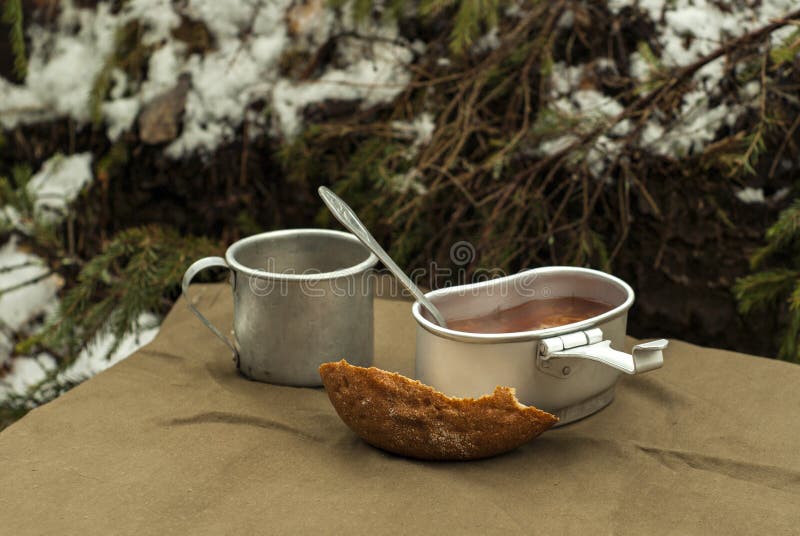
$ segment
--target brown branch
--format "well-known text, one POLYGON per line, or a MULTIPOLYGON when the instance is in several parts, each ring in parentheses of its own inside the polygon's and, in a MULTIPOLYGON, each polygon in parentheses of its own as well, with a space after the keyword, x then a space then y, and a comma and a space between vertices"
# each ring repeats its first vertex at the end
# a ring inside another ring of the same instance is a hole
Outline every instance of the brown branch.
POLYGON ((722 45, 710 53, 690 64, 676 69, 670 80, 660 87, 655 89, 639 98, 617 115, 607 124, 595 128, 588 132, 566 147, 537 163, 536 168, 540 169, 553 162, 561 159, 578 147, 584 145, 615 126, 622 121, 632 117, 687 81, 698 71, 706 65, 743 45, 760 39, 783 27, 794 23, 793 19, 800 19, 800 10, 796 10, 773 22, 756 30, 749 32, 722 45))

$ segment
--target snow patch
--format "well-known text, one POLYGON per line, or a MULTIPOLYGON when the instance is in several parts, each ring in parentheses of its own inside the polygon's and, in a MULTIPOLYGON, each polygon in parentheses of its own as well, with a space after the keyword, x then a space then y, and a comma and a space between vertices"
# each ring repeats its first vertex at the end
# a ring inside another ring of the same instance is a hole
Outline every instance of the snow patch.
MULTIPOLYGON (((405 153, 405 157, 409 162, 416 157, 421 147, 429 143, 435 129, 434 117, 429 113, 425 112, 411 121, 392 121, 392 127, 397 137, 406 140, 410 140, 411 144, 405 153)), ((390 186, 399 193, 405 193, 411 190, 420 195, 427 193, 427 188, 421 181, 422 177, 415 167, 405 173, 393 175, 389 180, 390 186)))
POLYGON ((497 27, 496 26, 475 41, 471 48, 471 52, 478 55, 493 51, 499 47, 501 43, 499 36, 497 27))
POLYGON ((770 197, 770 201, 774 203, 780 202, 784 199, 790 194, 791 190, 789 187, 783 187, 778 190, 770 197))
POLYGON ((122 19, 126 21, 137 20, 143 24, 146 30, 141 38, 144 46, 155 45, 170 39, 172 30, 180 25, 180 16, 173 9, 174 0, 127 0, 123 5, 122 19))
POLYGON ((544 141, 537 147, 537 154, 547 156, 558 153, 568 148, 572 143, 576 142, 578 138, 575 135, 566 135, 544 141))
POLYGON ((37 216, 51 222, 59 221, 66 213, 68 204, 76 198, 83 188, 92 181, 91 165, 92 154, 88 152, 67 156, 56 155, 45 162, 39 172, 31 178, 27 186, 29 194, 34 197, 34 208, 37 216))
POLYGON ((16 237, 12 237, 7 243, 0 248, 0 329, 10 332, 18 332, 38 316, 46 314, 54 310, 58 304, 56 294, 62 284, 60 277, 55 274, 50 274, 50 270, 42 259, 35 255, 20 249, 16 237))
POLYGON ((56 374, 57 364, 55 359, 47 353, 41 353, 35 357, 27 356, 18 356, 11 361, 9 372, 0 379, 0 403, 12 396, 22 396, 28 398, 27 406, 34 407, 49 400, 40 398, 33 388, 50 378, 49 387, 57 393, 61 390, 73 384, 79 383, 120 362, 154 339, 159 330, 157 316, 144 312, 137 320, 137 329, 123 337, 114 352, 107 354, 115 342, 113 336, 106 331, 97 335, 81 352, 75 361, 56 374))
POLYGON ((623 107, 614 99, 603 94, 595 90, 580 90, 573 93, 573 99, 580 110, 584 112, 597 114, 608 117, 612 117, 618 115, 623 111, 623 107))
POLYGON ((749 204, 761 204, 765 203, 765 197, 763 189, 759 188, 746 187, 736 192, 736 197, 744 203, 749 204))
POLYGON ((54 358, 48 354, 42 353, 35 357, 26 356, 15 358, 11 363, 9 372, 4 377, 0 379, 0 402, 4 401, 11 395, 24 396, 30 388, 36 386, 47 378, 49 373, 56 368, 56 362, 54 358))
POLYGON ((100 3, 93 9, 76 9, 71 0, 59 2, 61 12, 54 31, 36 26, 30 27, 31 49, 25 87, 45 110, 55 115, 71 116, 79 122, 87 122, 90 117, 89 101, 93 84, 107 57, 113 51, 115 31, 119 24, 116 17, 110 13, 110 4, 100 3))
POLYGON ((413 140, 409 150, 415 155, 420 147, 430 142, 435 128, 435 123, 433 117, 430 113, 425 112, 411 121, 392 121, 392 128, 403 138, 413 140))
POLYGON ((422 178, 416 168, 414 168, 403 174, 396 174, 389 178, 389 185, 397 192, 401 193, 405 193, 410 190, 414 192, 418 195, 423 195, 427 193, 427 187, 419 180, 422 178))
POLYGON ((382 41, 367 42, 360 39, 348 38, 341 41, 341 54, 348 66, 344 68, 329 68, 318 80, 304 83, 294 83, 285 79, 278 81, 272 90, 272 107, 276 114, 276 132, 290 138, 299 133, 302 122, 302 112, 305 107, 314 102, 323 102, 328 99, 345 100, 361 100, 361 107, 370 107, 385 102, 389 102, 405 89, 411 78, 411 74, 407 67, 413 58, 413 51, 408 47, 382 41))
MULTIPOLYGON (((197 152, 209 152, 234 138, 252 104, 260 100, 274 106, 273 133, 289 138, 302 129, 302 109, 312 103, 333 99, 362 100, 365 107, 390 101, 404 89, 412 77, 406 65, 426 48, 423 42, 403 43, 395 22, 354 24, 351 2, 343 6, 340 18, 321 0, 297 6, 292 0, 254 0, 247 2, 222 3, 216 0, 190 0, 178 3, 170 0, 130 0, 115 14, 106 2, 91 8, 78 8, 72 0, 63 0, 54 29, 32 26, 27 30, 31 41, 28 75, 22 86, 0 79, 0 125, 9 129, 22 122, 34 122, 65 116, 84 124, 91 118, 90 95, 98 74, 114 51, 116 32, 134 20, 142 25, 142 44, 154 48, 147 66, 147 78, 134 88, 121 70, 112 70, 109 97, 100 105, 110 141, 114 141, 132 128, 143 104, 177 85, 180 74, 190 74, 192 83, 187 95, 181 135, 164 149, 167 155, 176 159, 197 152), (280 77, 278 61, 287 50, 315 50, 333 34, 350 37, 337 37, 337 61, 317 80, 300 84, 280 77), (171 34, 180 25, 182 17, 205 24, 214 39, 215 48, 200 54, 188 54, 186 45, 171 34)), ((258 120, 250 135, 264 134, 258 120)), ((488 45, 497 36, 486 35, 488 45)))
POLYGON ((177 85, 179 74, 182 68, 180 57, 182 55, 184 47, 182 43, 172 42, 166 43, 151 55, 148 65, 148 72, 146 80, 141 84, 140 95, 142 102, 146 102, 177 85))
POLYGON ((570 9, 566 9, 559 18, 556 25, 558 29, 565 30, 571 30, 574 25, 574 12, 570 9))
MULTIPOLYGON (((614 13, 632 5, 645 13, 656 23, 656 39, 662 51, 659 61, 667 68, 688 65, 716 49, 724 42, 765 25, 797 7, 794 0, 770 0, 762 2, 744 2, 729 10, 721 10, 718 2, 702 0, 609 0, 608 7, 614 13)), ((750 81, 739 91, 740 102, 709 106, 709 101, 720 95, 720 85, 725 71, 725 58, 718 58, 701 67, 694 75, 695 88, 685 95, 674 120, 668 122, 663 118, 653 115, 643 127, 640 140, 642 146, 668 157, 678 157, 701 150, 715 139, 721 127, 732 124, 751 106, 757 105, 756 99, 761 90, 759 81, 750 81)), ((585 116, 590 112, 596 117, 617 115, 623 111, 618 102, 592 89, 581 89, 583 80, 591 80, 587 73, 599 65, 595 63, 570 66, 561 63, 555 63, 549 80, 550 96, 556 109, 565 114, 585 116)), ((630 75, 644 83, 650 78, 652 68, 637 50, 628 56, 630 75)), ((598 140, 587 156, 595 164, 600 161, 598 155, 613 153, 613 140, 598 140)), ((631 125, 624 121, 609 132, 613 137, 630 133, 631 125)), ((772 34, 772 44, 777 44, 794 30, 790 26, 772 34)), ((542 145, 545 151, 556 151, 563 140, 552 140, 542 145)))
POLYGON ((115 345, 115 339, 112 334, 106 331, 98 334, 80 353, 76 360, 58 374, 57 381, 77 383, 89 378, 116 364, 153 340, 159 331, 158 319, 154 314, 144 313, 137 318, 137 329, 123 336, 114 352, 108 355, 109 350, 115 345))
POLYGON ((0 76, 0 126, 11 130, 18 125, 30 122, 43 121, 53 117, 52 112, 48 110, 38 96, 24 87, 12 84, 0 76))
POLYGON ((558 62, 553 65, 551 74, 549 78, 550 92, 550 96, 555 99, 561 97, 569 96, 572 92, 578 88, 586 67, 585 64, 570 66, 563 62, 558 62))
POLYGON ((106 120, 108 137, 111 141, 115 141, 124 133, 130 130, 139 112, 140 106, 138 100, 134 98, 122 98, 103 103, 103 113, 106 120))
POLYGON ((189 73, 193 82, 187 95, 183 131, 180 137, 169 145, 165 151, 168 156, 178 158, 196 151, 210 152, 219 145, 232 140, 245 115, 248 106, 254 101, 264 97, 265 89, 277 79, 277 63, 288 42, 284 13, 292 3, 288 0, 230 4, 213 1, 194 1, 189 4, 190 14, 206 23, 217 41, 217 48, 202 55, 193 55, 178 69, 172 69, 169 85, 175 86, 179 72, 189 73), (254 34, 248 38, 241 38, 248 30, 254 34))

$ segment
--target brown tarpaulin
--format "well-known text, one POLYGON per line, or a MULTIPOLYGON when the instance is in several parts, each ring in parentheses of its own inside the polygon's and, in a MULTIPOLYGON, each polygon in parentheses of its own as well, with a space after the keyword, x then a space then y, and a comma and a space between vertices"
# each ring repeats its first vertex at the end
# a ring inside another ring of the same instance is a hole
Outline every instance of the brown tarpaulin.
MULTIPOLYGON (((800 534, 800 366, 672 342, 662 369, 640 377, 622 377, 613 405, 588 419, 549 432, 514 452, 488 460, 464 463, 421 463, 386 454, 363 443, 338 419, 323 390, 275 386, 249 381, 237 375, 226 348, 179 302, 166 320, 157 339, 145 349, 51 403, 37 409, 0 434, 0 534, 151 534, 394 533, 569 534, 800 534)), ((413 374, 414 326, 406 301, 376 301, 376 365, 406 374, 413 374)), ((227 286, 193 286, 199 305, 215 323, 230 322, 231 300, 227 286)))

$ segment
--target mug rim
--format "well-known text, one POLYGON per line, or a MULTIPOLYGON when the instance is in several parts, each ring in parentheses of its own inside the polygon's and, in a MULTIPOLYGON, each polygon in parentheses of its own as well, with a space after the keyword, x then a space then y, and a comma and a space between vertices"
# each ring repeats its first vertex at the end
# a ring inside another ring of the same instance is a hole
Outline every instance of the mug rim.
POLYGON ((336 230, 311 228, 300 228, 269 231, 242 238, 230 245, 225 252, 225 260, 232 269, 250 276, 281 281, 310 281, 331 279, 356 275, 377 264, 378 258, 353 234, 336 230), (323 235, 343 239, 361 245, 368 255, 365 260, 357 264, 333 271, 307 274, 286 274, 267 271, 246 266, 237 261, 235 257, 238 250, 247 245, 268 238, 273 238, 289 235, 323 235))

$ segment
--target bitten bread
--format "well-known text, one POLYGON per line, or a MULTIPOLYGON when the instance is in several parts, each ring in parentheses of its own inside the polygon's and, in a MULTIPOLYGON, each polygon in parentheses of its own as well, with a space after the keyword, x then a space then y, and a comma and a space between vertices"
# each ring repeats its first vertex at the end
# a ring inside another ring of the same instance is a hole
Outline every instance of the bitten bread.
POLYGON ((521 405, 516 399, 513 388, 497 387, 493 394, 476 399, 451 398, 424 384, 401 375, 376 368, 365 368, 349 365, 345 360, 320 365, 319 372, 333 407, 344 422, 367 443, 395 454, 426 460, 469 460, 492 456, 514 449, 538 436, 557 422, 558 418, 537 408, 521 405))

